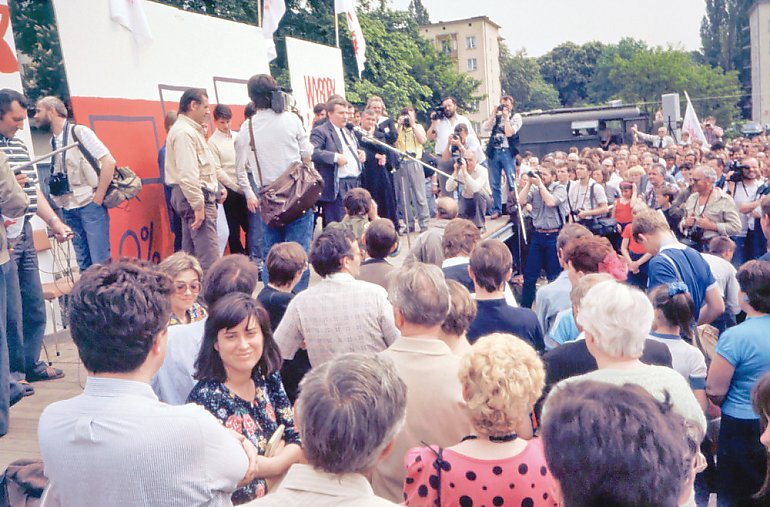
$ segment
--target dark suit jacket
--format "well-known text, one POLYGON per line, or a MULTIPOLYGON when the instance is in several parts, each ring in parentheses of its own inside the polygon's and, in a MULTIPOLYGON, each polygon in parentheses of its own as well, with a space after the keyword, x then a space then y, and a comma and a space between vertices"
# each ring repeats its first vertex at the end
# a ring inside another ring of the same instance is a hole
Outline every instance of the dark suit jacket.
MULTIPOLYGON (((338 177, 337 166, 334 161, 335 154, 344 154, 348 160, 351 156, 345 153, 343 141, 340 138, 331 122, 327 121, 321 125, 312 129, 310 136, 310 141, 314 148, 312 156, 312 161, 324 180, 323 190, 321 195, 320 202, 335 202, 338 190, 338 177)), ((360 165, 358 158, 355 158, 352 162, 360 165)), ((351 140, 356 139, 352 132, 349 137, 351 140)), ((357 144, 357 140, 352 142, 357 144)), ((354 150, 358 147, 353 146, 354 150)))
MULTIPOLYGON (((381 134, 377 138, 390 145, 394 146, 398 136, 398 132, 396 128, 396 122, 391 118, 386 118, 376 126, 376 133, 381 134)), ((388 151, 388 162, 394 169, 398 169, 400 165, 399 162, 399 156, 393 152, 388 151)))

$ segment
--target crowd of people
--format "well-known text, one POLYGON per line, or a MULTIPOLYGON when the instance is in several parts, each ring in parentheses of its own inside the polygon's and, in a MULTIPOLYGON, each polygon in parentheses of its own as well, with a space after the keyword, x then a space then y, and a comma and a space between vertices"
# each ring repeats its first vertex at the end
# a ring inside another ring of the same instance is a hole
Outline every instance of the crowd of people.
POLYGON ((266 74, 248 80, 249 105, 239 132, 232 131, 233 111, 223 104, 213 107, 214 133, 207 135, 211 109, 204 89, 188 89, 166 121, 168 136, 159 156, 177 251, 156 266, 137 260, 109 260, 109 214, 102 204, 116 162, 93 132, 70 121, 62 102, 50 96, 38 101, 36 119, 51 128, 53 149, 79 138, 83 147, 53 159, 54 185, 39 184, 34 170, 12 171, 30 155, 15 134, 26 119, 27 99, 13 90, 0 90, 0 207, 10 248, 0 252, 9 361, 0 350, 0 401, 6 406, 30 389, 27 382, 60 378, 63 372, 39 360, 45 317, 32 278, 38 279, 28 216, 36 212, 60 241, 74 240, 81 274, 69 301, 70 331, 88 376, 82 395, 48 405, 39 420, 39 440, 48 482, 43 505, 352 505, 704 506, 713 492, 719 505, 765 505, 768 501, 770 382, 770 278, 770 141, 763 136, 724 143, 711 118, 706 121, 710 145, 680 142, 664 130, 656 135, 633 132, 639 142, 549 153, 541 159, 516 147, 522 120, 509 96, 482 127, 487 149, 449 96, 424 129, 409 106, 390 119, 381 98, 372 96, 361 111, 337 95, 316 110, 313 128, 305 128, 296 113, 272 109, 278 83, 266 74), (318 206, 279 226, 260 213, 262 191, 296 161, 315 166, 323 181, 318 206), (517 238, 528 228, 528 243, 508 244, 484 235, 492 220, 507 212, 517 238), (407 252, 399 236, 420 230, 407 252))

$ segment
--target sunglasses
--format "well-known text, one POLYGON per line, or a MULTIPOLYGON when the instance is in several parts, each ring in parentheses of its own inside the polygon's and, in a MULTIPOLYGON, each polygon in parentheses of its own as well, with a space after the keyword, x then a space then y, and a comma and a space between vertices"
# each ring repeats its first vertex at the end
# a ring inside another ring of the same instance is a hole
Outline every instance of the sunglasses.
POLYGON ((189 288, 190 293, 196 294, 200 293, 202 288, 201 283, 197 281, 189 283, 183 282, 174 282, 175 290, 176 294, 180 295, 184 295, 189 288))

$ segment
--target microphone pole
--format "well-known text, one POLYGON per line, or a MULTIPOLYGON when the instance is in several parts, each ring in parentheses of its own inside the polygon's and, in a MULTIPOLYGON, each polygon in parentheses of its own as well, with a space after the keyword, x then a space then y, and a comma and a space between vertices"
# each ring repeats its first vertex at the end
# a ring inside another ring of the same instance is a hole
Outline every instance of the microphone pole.
POLYGON ((454 176, 428 164, 415 157, 375 138, 367 132, 359 127, 355 126, 351 123, 347 123, 346 128, 361 135, 363 141, 377 145, 391 152, 396 154, 400 157, 415 162, 428 169, 443 175, 449 178, 457 181, 454 176))
POLYGON ((79 146, 79 143, 76 142, 52 151, 44 155, 38 157, 33 160, 19 164, 10 164, 12 169, 15 171, 25 167, 32 166, 38 163, 46 160, 60 153, 71 149, 79 146))

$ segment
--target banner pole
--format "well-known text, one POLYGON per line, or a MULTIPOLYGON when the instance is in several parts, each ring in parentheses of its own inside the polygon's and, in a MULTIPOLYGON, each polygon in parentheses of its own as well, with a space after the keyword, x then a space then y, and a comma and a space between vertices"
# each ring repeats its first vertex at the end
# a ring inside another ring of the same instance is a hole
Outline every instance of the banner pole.
POLYGON ((339 21, 338 14, 336 10, 336 5, 335 8, 334 14, 335 24, 335 29, 336 47, 340 49, 339 30, 339 21))
POLYGON ((256 0, 257 2, 257 19, 258 25, 261 29, 263 23, 262 20, 262 0, 256 0))

